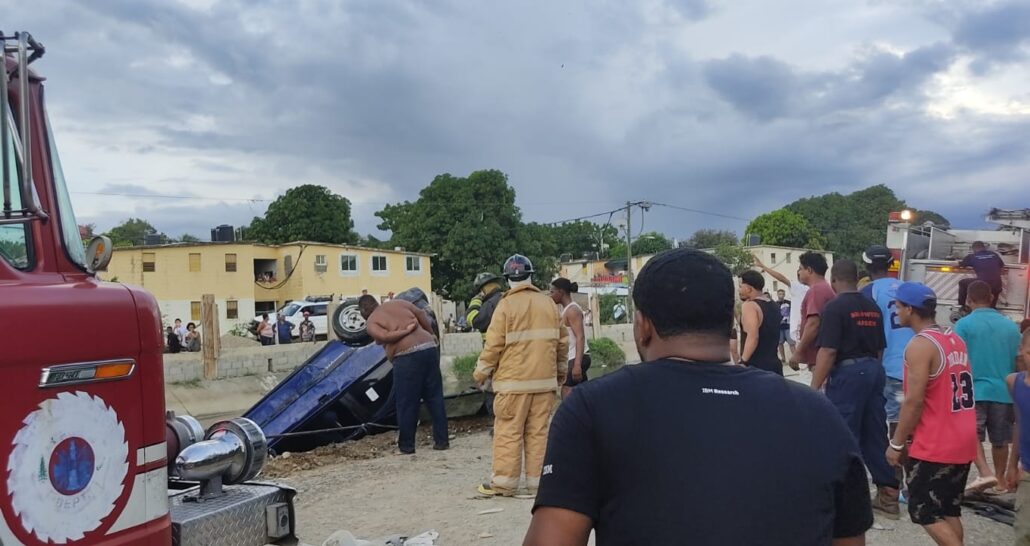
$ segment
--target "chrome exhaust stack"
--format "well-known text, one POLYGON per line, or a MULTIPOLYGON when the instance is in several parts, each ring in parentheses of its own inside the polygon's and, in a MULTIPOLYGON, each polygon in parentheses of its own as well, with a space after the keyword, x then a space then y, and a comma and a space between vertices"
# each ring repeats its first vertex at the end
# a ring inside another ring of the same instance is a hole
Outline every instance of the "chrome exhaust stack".
POLYGON ((199 425, 193 417, 183 416, 168 419, 169 430, 173 430, 180 450, 175 456, 172 474, 181 480, 200 482, 200 493, 197 501, 223 496, 223 486, 246 482, 256 477, 264 467, 267 456, 267 440, 261 429, 251 419, 239 418, 218 422, 209 428, 202 441, 196 441, 199 425))

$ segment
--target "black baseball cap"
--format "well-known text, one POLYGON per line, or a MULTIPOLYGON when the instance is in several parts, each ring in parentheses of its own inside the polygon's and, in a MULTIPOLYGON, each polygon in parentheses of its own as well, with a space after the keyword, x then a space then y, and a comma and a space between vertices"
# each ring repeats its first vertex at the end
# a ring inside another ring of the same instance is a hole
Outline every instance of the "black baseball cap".
POLYGON ((880 245, 873 245, 866 250, 863 254, 863 261, 868 264, 876 262, 890 262, 892 259, 892 255, 890 251, 887 247, 880 245))

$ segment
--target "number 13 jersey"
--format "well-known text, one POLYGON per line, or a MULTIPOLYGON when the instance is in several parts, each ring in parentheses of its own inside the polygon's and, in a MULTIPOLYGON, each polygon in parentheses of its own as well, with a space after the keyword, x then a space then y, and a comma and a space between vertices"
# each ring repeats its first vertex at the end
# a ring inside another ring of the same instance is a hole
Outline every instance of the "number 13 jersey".
MULTIPOLYGON (((967 464, 976 458, 976 416, 972 374, 964 341, 956 334, 935 329, 927 329, 916 335, 932 342, 938 348, 942 366, 934 373, 933 369, 926 389, 922 416, 914 431, 909 455, 919 460, 945 464, 967 464)), ((904 388, 907 395, 909 367, 906 361, 905 368, 904 388)))

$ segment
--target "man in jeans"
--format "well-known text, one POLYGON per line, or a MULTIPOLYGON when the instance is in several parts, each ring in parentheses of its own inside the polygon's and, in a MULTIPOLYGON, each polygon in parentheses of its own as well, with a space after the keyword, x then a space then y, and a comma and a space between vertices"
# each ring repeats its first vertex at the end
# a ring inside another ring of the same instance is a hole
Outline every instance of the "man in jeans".
POLYGON ((1005 474, 1015 418, 1012 399, 1005 382, 1006 377, 1015 371, 1019 352, 1020 336, 1017 325, 992 307, 994 296, 990 285, 977 280, 969 286, 967 303, 972 312, 957 322, 954 329, 956 334, 963 339, 966 345, 973 374, 977 421, 977 430, 979 439, 976 462, 979 477, 969 486, 973 489, 980 490, 997 485, 996 493, 1004 490, 1007 482, 1005 474), (994 470, 987 464, 982 443, 989 435, 992 446, 994 470))
POLYGON ((358 304, 366 323, 367 332, 377 343, 383 345, 387 356, 393 365, 393 387, 399 431, 398 447, 401 454, 414 454, 419 411, 422 400, 426 404, 432 419, 434 450, 447 450, 449 445, 446 411, 444 405, 438 343, 426 313, 408 301, 395 299, 380 305, 374 296, 364 295, 359 298, 358 304))
POLYGON ((831 284, 838 295, 822 311, 817 346, 819 347, 811 386, 818 391, 826 381, 826 397, 836 406, 858 442, 864 462, 877 487, 877 494, 872 503, 873 510, 891 519, 899 519, 900 511, 898 502, 900 481, 886 459, 888 431, 886 421, 884 393, 885 372, 880 360, 885 344, 883 318, 877 304, 857 291, 858 271, 855 262, 845 259, 835 262, 831 274, 831 284))
POLYGON ((879 308, 884 318, 884 332, 887 344, 882 357, 882 363, 886 373, 886 380, 884 392, 887 421, 891 435, 896 427, 900 414, 900 407, 903 391, 904 350, 915 334, 912 329, 901 325, 898 319, 895 302, 897 289, 902 281, 888 276, 888 271, 893 260, 890 250, 880 245, 875 245, 866 250, 863 256, 871 282, 861 289, 861 293, 875 302, 879 308))

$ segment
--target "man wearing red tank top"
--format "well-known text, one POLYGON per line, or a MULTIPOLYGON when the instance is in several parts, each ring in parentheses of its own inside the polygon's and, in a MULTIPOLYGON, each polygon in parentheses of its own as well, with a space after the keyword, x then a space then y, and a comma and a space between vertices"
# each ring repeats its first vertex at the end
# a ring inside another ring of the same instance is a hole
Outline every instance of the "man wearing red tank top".
POLYGON ((897 316, 901 324, 912 328, 916 335, 906 347, 904 358, 904 400, 901 408, 900 419, 887 451, 888 462, 895 466, 901 466, 906 444, 911 436, 905 465, 908 477, 909 511, 912 522, 923 526, 938 545, 961 546, 964 542, 960 508, 971 462, 975 459, 977 442, 975 405, 972 373, 965 344, 956 334, 941 332, 935 321, 937 298, 932 289, 920 283, 905 282, 898 287, 896 297, 897 316))

